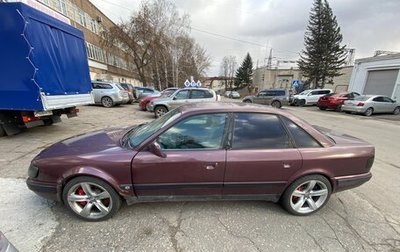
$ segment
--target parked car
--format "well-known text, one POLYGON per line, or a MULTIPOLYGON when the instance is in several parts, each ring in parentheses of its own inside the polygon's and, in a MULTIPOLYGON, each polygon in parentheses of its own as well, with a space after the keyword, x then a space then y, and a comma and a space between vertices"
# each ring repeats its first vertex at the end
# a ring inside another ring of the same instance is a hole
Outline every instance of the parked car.
POLYGON ((135 99, 138 101, 143 98, 150 95, 160 95, 160 92, 157 90, 151 88, 145 87, 134 87, 135 89, 135 99))
POLYGON ((332 89, 309 89, 291 97, 289 101, 291 106, 292 105, 301 106, 309 105, 313 105, 317 103, 319 98, 325 95, 332 93, 332 89))
POLYGON ((123 87, 128 93, 129 99, 128 103, 132 104, 135 100, 134 94, 135 90, 133 86, 131 84, 127 83, 120 83, 121 87, 123 87))
POLYGON ((332 109, 341 111, 341 106, 343 105, 344 101, 353 99, 358 96, 360 96, 360 94, 356 92, 344 92, 342 93, 331 93, 324 96, 320 97, 317 103, 317 107, 318 106, 320 110, 332 109))
POLYGON ((168 88, 164 90, 159 94, 151 95, 145 97, 140 100, 139 105, 139 106, 141 110, 146 111, 147 109, 147 104, 153 100, 159 97, 162 98, 171 96, 178 88, 168 88))
POLYGON ((157 118, 165 114, 172 109, 176 108, 183 105, 187 103, 192 103, 205 102, 218 101, 219 98, 213 90, 205 88, 185 88, 177 91, 169 97, 157 98, 150 102, 147 106, 147 110, 154 113, 156 118, 157 118))
POLYGON ((331 194, 337 192, 359 186, 372 177, 370 170, 374 160, 374 147, 360 139, 331 132, 323 133, 302 120, 287 112, 258 105, 239 103, 219 103, 190 104, 180 107, 149 123, 122 129, 106 129, 67 139, 55 144, 39 153, 31 162, 28 172, 27 186, 41 196, 63 202, 72 213, 86 220, 93 221, 106 219, 117 213, 123 199, 129 204, 154 201, 222 199, 248 200, 253 199, 281 202, 286 210, 295 215, 308 215, 321 209, 328 201, 331 194))
POLYGON ((257 95, 250 96, 246 96, 243 100, 243 102, 250 103, 254 103, 266 105, 271 105, 272 107, 281 108, 283 104, 284 105, 288 105, 289 99, 289 91, 284 89, 268 89, 260 91, 257 95))
POLYGON ((224 95, 226 97, 236 99, 240 98, 240 94, 236 91, 226 91, 224 95))
POLYGON ((129 102, 129 97, 128 92, 124 90, 120 84, 111 82, 99 81, 92 81, 92 85, 95 104, 100 104, 107 108, 111 107, 115 105, 127 103, 129 102))
POLYGON ((400 103, 397 102, 386 96, 378 95, 362 95, 357 97, 352 100, 346 100, 342 106, 342 111, 349 113, 353 112, 354 113, 364 114, 366 116, 370 116, 376 113, 392 113, 396 115, 400 114, 400 103))

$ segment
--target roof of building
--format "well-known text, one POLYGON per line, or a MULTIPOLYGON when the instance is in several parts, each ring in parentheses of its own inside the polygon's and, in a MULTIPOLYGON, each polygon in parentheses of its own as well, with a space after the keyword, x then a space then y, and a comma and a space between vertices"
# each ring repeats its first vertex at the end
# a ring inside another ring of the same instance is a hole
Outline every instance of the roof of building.
POLYGON ((396 53, 398 54, 393 54, 377 56, 373 57, 363 58, 355 60, 356 65, 358 63, 370 62, 386 60, 396 59, 400 59, 400 53, 396 53))

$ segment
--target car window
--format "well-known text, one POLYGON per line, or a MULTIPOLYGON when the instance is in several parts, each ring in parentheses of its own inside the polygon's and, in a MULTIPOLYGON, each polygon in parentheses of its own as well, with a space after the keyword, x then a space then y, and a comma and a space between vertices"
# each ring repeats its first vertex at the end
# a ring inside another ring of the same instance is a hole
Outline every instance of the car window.
POLYGON ((365 101, 369 99, 370 98, 372 97, 368 96, 362 95, 363 96, 358 96, 353 99, 356 101, 365 101))
POLYGON ((317 94, 328 94, 331 92, 328 90, 322 90, 317 92, 319 93, 317 94))
POLYGON ((303 129, 293 122, 292 121, 285 117, 281 117, 284 122, 285 123, 295 142, 297 147, 300 148, 314 148, 321 147, 321 145, 311 136, 303 129))
POLYGON ((112 85, 108 84, 100 84, 102 87, 102 89, 113 89, 112 85))
POLYGON ((118 89, 123 90, 125 89, 121 86, 121 85, 117 83, 116 85, 118 89))
POLYGON ((258 96, 265 96, 266 94, 266 92, 264 91, 260 92, 259 92, 258 96))
POLYGON ((378 102, 383 102, 383 97, 377 97, 373 99, 373 101, 378 102))
POLYGON ((266 91, 265 94, 265 96, 275 96, 275 92, 273 91, 266 91))
POLYGON ((101 89, 101 87, 96 83, 92 83, 92 88, 95 89, 101 89))
POLYGON ((182 90, 180 91, 176 94, 174 98, 177 100, 188 99, 189 97, 189 90, 182 90))
POLYGON ((160 135, 157 141, 163 150, 176 150, 199 149, 218 149, 222 148, 224 132, 227 117, 225 113, 220 113, 216 114, 205 114, 192 116, 178 123, 160 135))
MULTIPOLYGON (((203 98, 213 98, 214 96, 212 92, 208 90, 203 91, 205 92, 205 97, 203 98)), ((235 94, 239 94, 237 92, 233 92, 235 94)))
POLYGON ((284 90, 277 90, 275 95, 278 96, 285 96, 286 94, 284 90))
POLYGON ((191 99, 198 99, 205 98, 205 92, 202 90, 192 90, 191 93, 191 99))
POLYGON ((392 103, 392 100, 390 98, 386 97, 382 97, 383 101, 386 102, 392 103))
POLYGON ((256 113, 235 113, 235 119, 232 143, 232 149, 277 149, 288 148, 290 147, 289 138, 280 120, 276 115, 256 113))
POLYGON ((315 95, 319 94, 318 91, 313 91, 309 94, 311 95, 315 95))

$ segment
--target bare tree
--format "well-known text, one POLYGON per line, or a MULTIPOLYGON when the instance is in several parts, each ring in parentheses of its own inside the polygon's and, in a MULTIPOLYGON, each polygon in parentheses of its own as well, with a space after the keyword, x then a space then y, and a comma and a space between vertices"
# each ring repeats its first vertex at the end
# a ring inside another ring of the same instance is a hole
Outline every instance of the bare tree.
POLYGON ((233 84, 233 80, 237 66, 236 57, 234 56, 226 56, 222 59, 221 66, 221 74, 224 78, 225 80, 225 90, 227 90, 229 84, 229 88, 232 89, 233 84))
POLYGON ((153 83, 160 89, 171 85, 176 86, 184 79, 192 75, 198 78, 203 74, 210 64, 210 60, 205 50, 198 45, 193 39, 189 37, 190 20, 188 15, 180 15, 173 1, 167 0, 155 0, 151 1, 143 1, 138 12, 133 14, 129 21, 124 22, 104 33, 106 44, 112 47, 118 44, 133 58, 133 63, 138 72, 139 78, 144 84, 153 83))

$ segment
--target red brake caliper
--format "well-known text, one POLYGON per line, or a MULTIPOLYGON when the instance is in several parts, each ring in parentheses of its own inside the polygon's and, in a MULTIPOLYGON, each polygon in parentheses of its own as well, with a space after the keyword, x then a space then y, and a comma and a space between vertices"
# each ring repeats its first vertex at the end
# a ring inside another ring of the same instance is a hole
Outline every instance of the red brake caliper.
MULTIPOLYGON (((304 191, 304 186, 301 186, 296 189, 298 191, 304 191)), ((297 196, 293 196, 293 199, 296 203, 299 198, 298 196, 297 196)))
MULTIPOLYGON (((76 192, 78 195, 86 195, 82 187, 79 187, 76 192)), ((82 206, 85 206, 87 203, 88 202, 82 201, 81 202, 77 202, 82 206)))

